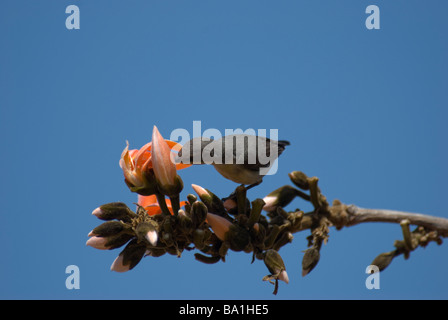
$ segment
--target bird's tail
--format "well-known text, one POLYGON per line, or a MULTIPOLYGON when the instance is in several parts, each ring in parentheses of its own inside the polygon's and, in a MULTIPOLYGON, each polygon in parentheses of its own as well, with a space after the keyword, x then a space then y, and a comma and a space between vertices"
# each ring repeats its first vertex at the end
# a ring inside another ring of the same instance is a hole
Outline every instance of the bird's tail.
POLYGON ((285 149, 286 146, 290 145, 290 142, 285 140, 279 140, 278 143, 278 155, 282 154, 282 153, 285 149))

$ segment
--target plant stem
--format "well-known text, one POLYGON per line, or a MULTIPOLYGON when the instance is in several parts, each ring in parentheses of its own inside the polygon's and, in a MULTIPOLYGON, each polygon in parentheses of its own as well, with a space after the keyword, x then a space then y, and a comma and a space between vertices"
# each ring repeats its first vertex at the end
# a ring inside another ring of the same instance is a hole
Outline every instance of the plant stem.
POLYGON ((171 214, 167 206, 165 197, 164 195, 160 193, 156 193, 157 200, 159 205, 161 209, 163 214, 166 215, 171 215, 171 214))
MULTIPOLYGON (((448 237, 448 219, 424 214, 382 209, 373 209, 361 208, 355 205, 346 205, 338 203, 340 204, 329 207, 329 214, 328 219, 339 228, 352 226, 369 222, 383 222, 400 224, 402 221, 407 219, 411 225, 415 225, 422 226, 430 230, 437 231, 440 236, 444 237, 448 237)), ((290 230, 293 233, 301 231, 306 229, 310 229, 313 224, 315 213, 314 211, 304 214, 300 225, 290 230)))
POLYGON ((178 193, 177 195, 171 196, 170 197, 172 207, 174 215, 177 215, 179 210, 180 210, 180 198, 178 193))

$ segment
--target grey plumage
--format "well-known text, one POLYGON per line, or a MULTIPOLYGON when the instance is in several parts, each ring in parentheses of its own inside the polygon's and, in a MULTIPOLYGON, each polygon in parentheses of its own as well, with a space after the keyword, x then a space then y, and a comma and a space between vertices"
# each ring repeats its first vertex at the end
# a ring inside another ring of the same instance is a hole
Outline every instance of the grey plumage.
POLYGON ((199 137, 192 139, 183 145, 182 149, 178 152, 178 162, 197 164, 212 164, 221 175, 230 180, 240 184, 251 185, 260 183, 274 162, 290 143, 283 140, 278 141, 263 137, 243 134, 227 135, 217 140, 199 137))

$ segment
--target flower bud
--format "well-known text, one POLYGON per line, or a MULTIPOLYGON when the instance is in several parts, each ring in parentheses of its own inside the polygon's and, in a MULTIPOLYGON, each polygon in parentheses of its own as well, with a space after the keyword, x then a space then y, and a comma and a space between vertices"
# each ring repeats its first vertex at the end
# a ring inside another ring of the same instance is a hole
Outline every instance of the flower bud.
POLYGON ((131 222, 132 218, 136 216, 132 210, 127 207, 127 205, 121 202, 113 202, 106 204, 102 205, 93 211, 92 214, 98 218, 102 220, 111 220, 115 219, 120 220, 127 222, 131 222))
POLYGON ((265 204, 263 210, 270 212, 275 211, 279 207, 284 207, 288 205, 297 195, 298 190, 291 186, 287 185, 279 188, 273 191, 264 198, 265 204))
POLYGON ((121 272, 125 272, 130 270, 134 268, 140 261, 143 257, 146 251, 145 245, 139 244, 135 238, 128 244, 115 260, 111 266, 111 271, 121 272))
POLYGON ((309 190, 309 185, 308 178, 303 172, 297 171, 295 171, 288 174, 292 182, 298 187, 303 190, 309 190))
POLYGON ((124 234, 123 232, 116 235, 105 237, 94 236, 90 237, 86 243, 87 246, 90 246, 97 249, 104 250, 110 250, 118 248, 122 246, 128 242, 129 240, 133 238, 133 235, 125 233, 124 234))
POLYGON ((178 215, 177 217, 180 228, 188 233, 193 227, 193 223, 192 219, 188 216, 186 214, 183 210, 179 210, 178 215))
POLYGON ((289 280, 284 263, 280 255, 276 250, 270 249, 268 250, 267 250, 264 256, 264 262, 269 271, 275 279, 281 280, 285 282, 285 283, 289 283, 289 280))
POLYGON ((197 227, 201 225, 205 220, 207 216, 208 211, 206 205, 201 202, 197 201, 193 203, 191 211, 191 218, 194 226, 197 227))
POLYGON ((223 203, 220 198, 210 191, 209 190, 197 185, 193 184, 192 185, 192 186, 194 190, 198 195, 202 202, 207 206, 208 210, 208 212, 222 216, 226 216, 227 214, 223 203))
POLYGON ((207 213, 207 222, 210 226, 214 232, 217 237, 222 241, 226 241, 226 234, 229 230, 232 225, 232 223, 226 219, 222 217, 215 214, 209 213, 207 213))
POLYGON ((196 196, 192 194, 188 194, 187 197, 187 199, 190 205, 194 205, 192 204, 197 201, 197 197, 196 196))
POLYGON ((256 200, 252 201, 252 206, 247 224, 249 228, 259 221, 263 207, 265 206, 265 201, 261 199, 254 199, 256 200))
POLYGON ((94 236, 101 237, 109 237, 118 234, 123 231, 129 231, 133 228, 130 226, 119 221, 108 221, 93 229, 88 235, 90 237, 94 236))
POLYGON ((392 252, 388 252, 382 253, 375 258, 371 264, 371 265, 375 265, 378 267, 379 271, 382 271, 389 266, 393 259, 396 255, 396 251, 390 251, 392 252))
POLYGON ((103 250, 105 250, 109 249, 106 245, 108 240, 107 238, 94 236, 92 237, 90 237, 86 243, 86 245, 90 246, 96 249, 103 250))
POLYGON ((304 276, 308 274, 308 273, 312 271, 319 261, 320 257, 320 253, 318 249, 314 247, 311 247, 306 250, 302 260, 302 276, 304 276))
POLYGON ((198 195, 201 199, 202 201, 206 202, 210 202, 211 200, 211 196, 208 191, 208 190, 198 185, 192 184, 192 187, 193 189, 198 195))
POLYGON ((152 164, 159 191, 163 194, 168 196, 177 195, 183 190, 183 183, 181 179, 177 174, 176 167, 174 160, 174 157, 169 146, 158 130, 154 125, 152 139, 152 164))
POLYGON ((139 223, 136 227, 136 232, 137 236, 140 240, 145 239, 152 245, 155 246, 157 245, 158 237, 157 229, 157 225, 155 221, 151 221, 151 222, 146 221, 139 223))

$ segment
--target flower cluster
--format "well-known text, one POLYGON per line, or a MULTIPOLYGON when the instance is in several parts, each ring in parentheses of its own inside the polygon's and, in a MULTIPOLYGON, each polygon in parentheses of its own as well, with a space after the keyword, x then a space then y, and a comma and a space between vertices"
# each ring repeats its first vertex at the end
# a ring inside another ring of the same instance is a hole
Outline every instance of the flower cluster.
POLYGON ((87 245, 103 251, 125 247, 111 265, 111 271, 124 272, 131 270, 146 256, 158 257, 167 253, 180 256, 184 250, 198 250, 194 257, 199 261, 210 264, 225 260, 228 250, 252 253, 252 262, 256 259, 262 260, 271 273, 262 279, 276 285, 273 293, 277 293, 278 281, 289 282, 284 263, 278 252, 282 246, 292 241, 292 232, 300 227, 303 212, 299 211, 287 213, 282 209, 296 197, 310 197, 292 186, 285 186, 274 191, 263 199, 257 199, 251 202, 246 197, 246 187, 240 186, 227 198, 221 199, 209 190, 192 183, 193 189, 197 195, 188 194, 185 201, 180 201, 180 194, 183 189, 183 182, 177 171, 189 166, 175 163, 173 157, 173 150, 179 150, 180 146, 174 142, 164 139, 156 127, 154 127, 151 141, 139 149, 129 150, 129 145, 123 150, 119 163, 124 175, 125 182, 131 191, 138 194, 138 204, 135 212, 122 202, 115 202, 102 205, 93 211, 93 215, 105 222, 93 229, 88 235, 87 245), (263 210, 268 212, 268 218, 262 214, 263 210))

